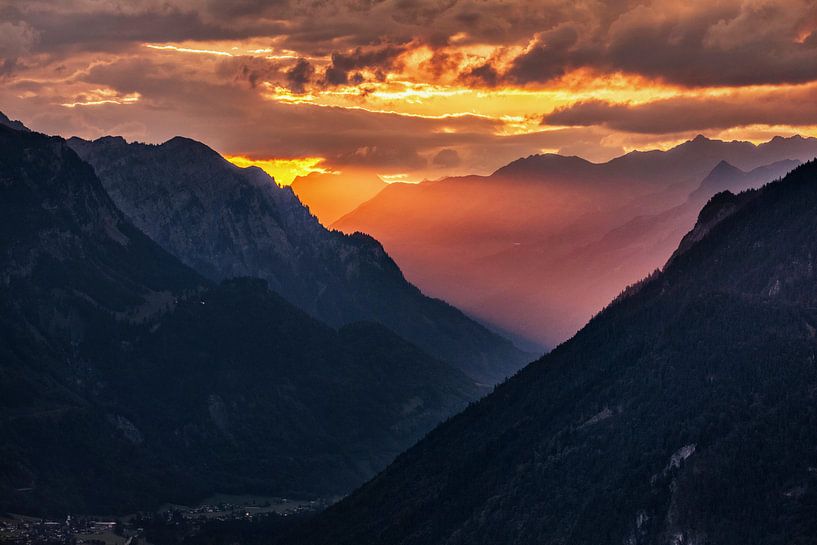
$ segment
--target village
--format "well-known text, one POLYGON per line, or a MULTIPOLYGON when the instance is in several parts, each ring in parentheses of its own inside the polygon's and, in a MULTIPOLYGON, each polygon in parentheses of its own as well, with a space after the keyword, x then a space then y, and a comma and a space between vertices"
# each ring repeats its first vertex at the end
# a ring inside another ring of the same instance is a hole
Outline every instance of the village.
POLYGON ((150 540, 152 531, 159 527, 173 530, 181 537, 194 534, 205 524, 217 522, 248 521, 266 517, 288 517, 320 510, 332 502, 325 500, 291 500, 286 498, 245 496, 216 495, 193 507, 169 504, 152 513, 139 513, 118 517, 68 515, 64 518, 42 518, 11 514, 0 514, 0 544, 5 545, 158 545, 150 540))

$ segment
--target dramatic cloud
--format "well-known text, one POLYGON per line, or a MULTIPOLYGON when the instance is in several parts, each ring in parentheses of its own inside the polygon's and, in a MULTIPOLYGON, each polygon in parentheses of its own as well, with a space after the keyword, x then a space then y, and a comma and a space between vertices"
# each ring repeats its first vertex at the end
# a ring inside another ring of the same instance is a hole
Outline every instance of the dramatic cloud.
POLYGON ((486 173, 521 155, 546 152, 576 153, 598 161, 633 148, 666 147, 702 131, 714 137, 761 139, 774 134, 817 133, 814 107, 817 84, 817 4, 811 0, 718 0, 680 4, 673 0, 410 0, 62 0, 8 0, 0 3, 0 109, 39 130, 93 138, 109 132, 156 143, 180 132, 207 142, 226 154, 290 165, 319 159, 328 168, 367 168, 390 179, 418 180, 456 171, 486 173))
MULTIPOLYGON (((325 78, 326 82, 331 85, 340 85, 349 83, 349 72, 367 69, 375 73, 375 80, 384 81, 386 73, 394 68, 400 55, 407 51, 407 46, 399 46, 387 45, 382 47, 366 48, 358 47, 348 53, 334 52, 331 57, 331 65, 326 69, 325 78)), ((358 72, 359 79, 358 84, 364 80, 363 76, 358 72)))
POLYGON ((735 127, 755 125, 817 125, 817 85, 809 87, 770 91, 731 93, 725 96, 705 97, 678 97, 633 105, 612 103, 594 100, 581 102, 557 109, 544 117, 543 124, 562 126, 589 126, 602 125, 613 130, 649 134, 659 134, 719 130, 735 127))
POLYGON ((290 69, 286 73, 286 78, 289 84, 290 89, 297 93, 303 93, 306 87, 311 81, 314 75, 314 68, 310 62, 304 59, 299 59, 297 63, 290 69))
POLYGON ((38 34, 31 26, 24 22, 13 23, 11 22, 0 22, 0 75, 9 74, 16 67, 19 57, 28 53, 38 38, 38 34))
POLYGON ((452 149, 443 149, 436 154, 433 158, 432 163, 436 166, 444 168, 449 168, 458 166, 461 164, 461 160, 457 151, 452 149))
POLYGON ((572 70, 586 68, 602 72, 626 72, 686 86, 737 85, 808 82, 817 78, 817 4, 808 0, 776 1, 717 1, 687 5, 667 0, 646 3, 610 3, 599 7, 599 16, 585 17, 579 1, 574 11, 546 30, 537 33, 524 50, 502 69, 494 67, 506 82, 523 84, 552 82, 572 70))

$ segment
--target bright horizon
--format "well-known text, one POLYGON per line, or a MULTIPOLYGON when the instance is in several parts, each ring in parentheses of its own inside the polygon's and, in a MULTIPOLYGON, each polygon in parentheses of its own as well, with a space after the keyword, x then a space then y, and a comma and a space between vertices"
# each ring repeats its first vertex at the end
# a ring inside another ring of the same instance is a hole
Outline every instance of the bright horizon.
POLYGON ((817 136, 817 12, 810 1, 760 2, 725 0, 714 5, 680 5, 666 0, 625 5, 554 1, 542 5, 518 1, 401 2, 313 4, 298 0, 277 3, 243 2, 238 6, 143 0, 125 5, 75 0, 60 3, 11 1, 4 4, 0 45, 1 109, 43 133, 92 138, 115 133, 131 140, 161 142, 178 133, 204 142, 228 157, 241 157, 265 165, 284 182, 309 171, 369 170, 387 181, 417 181, 464 173, 485 174, 519 157, 540 153, 577 155, 597 163, 636 149, 666 149, 702 133, 711 139, 765 141, 776 135, 817 136))

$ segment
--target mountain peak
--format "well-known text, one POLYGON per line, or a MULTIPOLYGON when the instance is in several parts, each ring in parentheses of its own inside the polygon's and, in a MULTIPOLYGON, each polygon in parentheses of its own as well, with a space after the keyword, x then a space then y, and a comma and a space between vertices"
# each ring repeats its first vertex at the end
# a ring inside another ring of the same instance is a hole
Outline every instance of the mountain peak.
POLYGON ((206 144, 202 142, 189 138, 181 136, 175 136, 158 146, 161 149, 176 154, 189 154, 201 158, 205 158, 220 162, 226 162, 226 160, 217 152, 206 144))
POLYGON ((706 178, 717 176, 739 174, 744 173, 744 171, 736 167, 727 161, 722 159, 712 170, 706 178))
POLYGON ((214 150, 205 144, 199 141, 186 137, 177 135, 162 143, 160 146, 164 148, 175 149, 203 150, 207 150, 214 152, 214 150))
POLYGON ((0 124, 16 130, 19 130, 27 132, 31 132, 29 128, 24 125, 21 121, 17 120, 12 120, 2 112, 0 112, 0 124))
POLYGON ((200 142, 195 140, 187 137, 177 135, 165 141, 162 145, 167 146, 175 146, 196 145, 205 146, 200 142))
POLYGON ((495 171, 491 176, 495 177, 510 176, 517 177, 524 176, 543 177, 573 175, 595 167, 594 163, 575 155, 567 156, 554 153, 532 155, 518 159, 495 171))

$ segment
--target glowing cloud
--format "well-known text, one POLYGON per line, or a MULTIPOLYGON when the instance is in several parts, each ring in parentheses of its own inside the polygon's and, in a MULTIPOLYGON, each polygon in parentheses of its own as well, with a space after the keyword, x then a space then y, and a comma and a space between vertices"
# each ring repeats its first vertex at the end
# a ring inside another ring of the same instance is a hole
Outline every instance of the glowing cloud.
POLYGON ((94 89, 80 94, 71 102, 62 103, 61 106, 69 108, 73 108, 87 106, 96 106, 113 104, 118 105, 126 105, 133 104, 139 101, 141 97, 139 93, 130 93, 121 95, 115 91, 107 89, 94 89))
POLYGON ((179 52, 186 53, 201 54, 231 57, 234 55, 230 52, 208 49, 202 49, 183 47, 173 45, 145 44, 147 48, 158 50, 179 52))
POLYGON ((42 131, 93 138, 122 131, 148 142, 162 142, 180 131, 241 157, 288 157, 263 166, 281 182, 318 169, 365 167, 390 174, 406 173, 409 180, 434 179, 454 172, 433 157, 442 149, 457 149, 462 173, 488 173, 513 159, 546 149, 603 161, 630 149, 664 148, 699 134, 753 140, 776 132, 813 134, 817 118, 817 30, 813 0, 771 0, 763 3, 732 0, 681 6, 671 0, 620 2, 525 2, 521 0, 460 0, 456 2, 353 2, 355 9, 341 1, 264 3, 217 0, 198 4, 180 0, 134 2, 73 0, 64 2, 11 2, 19 6, 0 17, 7 39, 0 32, 0 101, 5 111, 42 131), (372 148, 377 152, 361 155, 355 150, 372 148))

